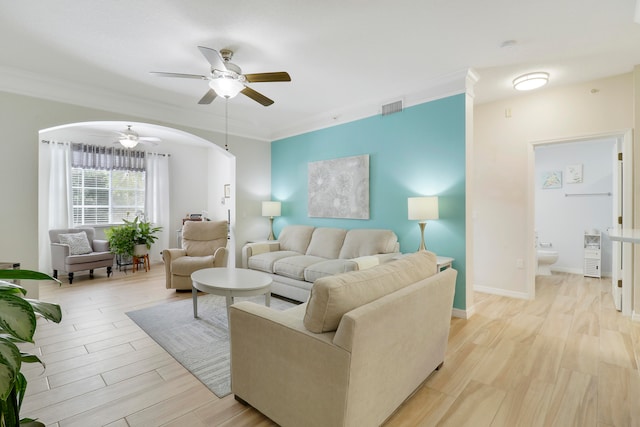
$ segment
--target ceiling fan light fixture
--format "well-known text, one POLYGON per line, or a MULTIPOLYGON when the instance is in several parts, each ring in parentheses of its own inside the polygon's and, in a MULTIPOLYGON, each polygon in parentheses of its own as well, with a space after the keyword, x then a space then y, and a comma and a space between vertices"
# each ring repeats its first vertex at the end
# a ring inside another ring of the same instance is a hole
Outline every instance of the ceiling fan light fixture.
POLYGON ((513 85, 514 89, 521 91, 526 91, 536 89, 541 87, 547 84, 549 79, 549 74, 545 72, 535 72, 522 75, 513 80, 513 85))
POLYGON ((245 86, 239 81, 231 77, 220 76, 220 77, 210 80, 209 85, 216 93, 217 95, 228 99, 236 96, 239 92, 243 90, 245 86))
POLYGON ((122 137, 118 140, 120 144, 126 148, 133 148, 139 143, 138 139, 133 137, 129 135, 122 137))

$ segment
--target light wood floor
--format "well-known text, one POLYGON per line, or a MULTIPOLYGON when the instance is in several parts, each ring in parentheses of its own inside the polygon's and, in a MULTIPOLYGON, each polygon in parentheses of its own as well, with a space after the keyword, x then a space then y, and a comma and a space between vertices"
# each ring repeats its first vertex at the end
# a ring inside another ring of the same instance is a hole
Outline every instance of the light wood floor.
MULTIPOLYGON (((607 281, 562 274, 538 280, 536 301, 526 301, 481 294, 476 295, 476 313, 470 320, 452 319, 448 351, 443 368, 431 376, 387 422, 387 426, 640 426, 640 323, 634 323, 614 310, 607 281)), ((153 265, 151 272, 116 272, 109 280, 103 272, 97 272, 94 281, 79 274, 72 285, 40 284, 40 299, 61 304, 64 318, 62 324, 40 323, 33 350, 40 353, 47 366, 45 371, 38 365, 24 365, 29 384, 21 416, 37 417, 48 426, 196 426, 265 426, 273 424, 259 413, 236 402, 231 395, 220 400, 153 341, 126 316, 124 312, 191 296, 164 288, 163 265, 153 265)))

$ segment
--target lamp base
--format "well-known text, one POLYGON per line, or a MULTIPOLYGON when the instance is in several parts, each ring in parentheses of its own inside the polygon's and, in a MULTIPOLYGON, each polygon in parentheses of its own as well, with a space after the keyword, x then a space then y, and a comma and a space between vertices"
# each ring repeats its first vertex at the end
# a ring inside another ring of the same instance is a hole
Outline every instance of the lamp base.
POLYGON ((269 218, 270 222, 270 233, 267 240, 275 240, 275 238, 273 230, 273 223, 274 217, 271 217, 269 218))
POLYGON ((421 233, 421 240, 419 248, 417 252, 424 251, 426 251, 425 243, 424 238, 424 231, 426 224, 426 222, 422 221, 418 223, 420 224, 419 225, 421 233))

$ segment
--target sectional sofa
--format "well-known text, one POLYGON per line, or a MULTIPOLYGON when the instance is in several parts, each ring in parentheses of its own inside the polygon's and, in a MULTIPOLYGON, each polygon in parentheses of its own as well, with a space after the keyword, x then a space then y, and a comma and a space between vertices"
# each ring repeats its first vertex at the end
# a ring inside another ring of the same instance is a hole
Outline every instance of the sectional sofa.
POLYGON ((283 427, 374 426, 382 424, 444 360, 448 339, 457 271, 451 268, 438 272, 436 256, 423 250, 368 269, 318 278, 313 285, 309 302, 281 312, 245 300, 230 307, 230 326, 232 390, 237 400, 251 405, 283 427))
POLYGON ((366 269, 388 261, 399 254, 399 243, 396 235, 392 230, 376 229, 346 229, 297 225, 290 225, 283 228, 277 241, 247 243, 242 250, 242 267, 269 273, 273 280, 271 288, 272 293, 302 302, 308 301, 312 284, 320 278, 341 273, 366 269))

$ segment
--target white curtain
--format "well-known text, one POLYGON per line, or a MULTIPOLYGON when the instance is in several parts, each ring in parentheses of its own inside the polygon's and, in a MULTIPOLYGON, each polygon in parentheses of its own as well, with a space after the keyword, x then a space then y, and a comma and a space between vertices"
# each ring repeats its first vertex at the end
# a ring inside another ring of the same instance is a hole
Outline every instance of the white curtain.
POLYGON ((42 143, 40 147, 40 160, 39 171, 41 175, 39 182, 39 270, 45 272, 51 272, 50 242, 48 234, 49 229, 71 227, 73 222, 72 209, 71 182, 71 145, 67 143, 52 142, 42 143))
POLYGON ((162 231, 150 252, 150 256, 151 260, 159 261, 161 258, 160 254, 162 250, 169 247, 171 229, 170 218, 169 170, 169 156, 164 154, 146 153, 146 177, 145 200, 145 218, 156 225, 162 227, 162 231))

